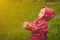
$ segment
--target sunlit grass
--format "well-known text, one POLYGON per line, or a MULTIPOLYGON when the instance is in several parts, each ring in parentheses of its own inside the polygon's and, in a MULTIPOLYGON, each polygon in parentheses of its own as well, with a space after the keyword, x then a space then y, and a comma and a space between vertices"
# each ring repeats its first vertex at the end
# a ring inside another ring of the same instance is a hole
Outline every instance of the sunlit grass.
POLYGON ((1 5, 0 5, 0 40, 28 40, 29 39, 29 32, 25 31, 25 29, 22 27, 22 24, 25 21, 29 20, 30 21, 36 18, 36 17, 32 18, 33 16, 36 15, 35 13, 38 13, 39 8, 42 6, 42 2, 41 5, 38 2, 18 2, 18 1, 12 1, 12 0, 11 1, 8 1, 7 0, 6 1, 4 0, 0 3, 1 5), (36 9, 36 8, 38 8, 36 9), (30 19, 32 19, 30 20, 30 19), (25 36, 27 36, 25 37, 25 36), (37 5, 37 6, 36 5, 37 5), (39 6, 40 6, 40 7, 39 6), (37 9, 38 9, 38 10, 37 9), (36 12, 35 11, 36 11, 36 12), (28 38, 27 38, 28 37, 28 38))

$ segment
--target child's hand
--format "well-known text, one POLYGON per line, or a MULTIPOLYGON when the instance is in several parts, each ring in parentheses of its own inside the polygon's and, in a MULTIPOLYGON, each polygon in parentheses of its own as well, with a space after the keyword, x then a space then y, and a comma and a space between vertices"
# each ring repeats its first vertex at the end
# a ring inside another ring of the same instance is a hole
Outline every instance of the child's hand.
POLYGON ((24 26, 26 28, 29 24, 29 22, 24 22, 23 24, 23 28, 24 26))

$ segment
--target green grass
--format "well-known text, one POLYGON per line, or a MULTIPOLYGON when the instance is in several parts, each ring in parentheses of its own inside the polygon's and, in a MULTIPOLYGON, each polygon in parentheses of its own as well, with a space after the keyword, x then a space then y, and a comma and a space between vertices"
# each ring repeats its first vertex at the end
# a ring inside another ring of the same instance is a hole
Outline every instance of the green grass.
POLYGON ((59 32, 60 27, 60 23, 58 22, 60 22, 60 18, 55 18, 57 19, 52 19, 54 20, 50 21, 48 26, 49 30, 49 38, 48 36, 49 40, 59 40, 60 36, 60 32, 59 34, 60 30, 59 32))
MULTIPOLYGON (((32 1, 25 0, 27 1, 17 0, 13 1, 15 0, 1 0, 0 3, 0 40, 29 40, 30 35, 30 31, 27 30, 23 28, 22 23, 26 21, 30 21, 29 22, 37 18, 39 11, 41 8, 41 7, 45 5, 45 3, 46 2, 41 1, 43 0, 35 2, 31 0, 32 1)), ((49 30, 49 38, 48 36, 49 40, 59 40, 60 36, 59 32, 60 33, 59 29, 60 27, 59 28, 60 24, 59 21, 60 23, 59 19, 60 20, 60 18, 58 19, 54 19, 48 23, 49 25, 48 24, 49 28, 48 26, 49 30), (56 32, 56 30, 57 30, 57 31, 56 32)), ((47 4, 46 5, 47 6, 55 10, 56 11, 56 15, 60 15, 59 12, 60 14, 60 7, 59 9, 60 5, 59 2, 57 6, 57 4, 53 5, 47 4)))
POLYGON ((48 4, 46 2, 46 6, 47 6, 55 10, 56 15, 60 15, 60 10, 59 6, 60 8, 60 3, 59 2, 48 4))

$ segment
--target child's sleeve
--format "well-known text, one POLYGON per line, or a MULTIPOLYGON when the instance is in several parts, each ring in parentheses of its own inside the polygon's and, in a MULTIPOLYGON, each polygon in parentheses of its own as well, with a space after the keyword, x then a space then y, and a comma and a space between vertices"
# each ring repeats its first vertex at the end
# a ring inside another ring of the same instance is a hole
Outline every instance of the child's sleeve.
POLYGON ((38 30, 43 31, 47 31, 45 32, 49 31, 47 29, 47 24, 45 23, 44 22, 39 24, 40 23, 36 24, 35 22, 33 23, 27 26, 29 27, 25 28, 31 31, 40 31, 38 30), (38 26, 39 26, 39 27, 38 28, 38 26))
POLYGON ((34 31, 35 23, 36 22, 33 22, 29 24, 28 27, 26 27, 27 30, 34 31))

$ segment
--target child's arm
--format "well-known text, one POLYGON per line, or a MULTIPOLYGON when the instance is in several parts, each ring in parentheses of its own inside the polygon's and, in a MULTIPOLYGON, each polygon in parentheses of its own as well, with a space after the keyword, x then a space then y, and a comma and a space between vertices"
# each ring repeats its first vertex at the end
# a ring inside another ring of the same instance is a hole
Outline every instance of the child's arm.
POLYGON ((40 27, 37 27, 35 23, 36 22, 31 23, 27 22, 25 22, 26 28, 25 26, 26 29, 34 32, 35 30, 35 32, 40 30, 41 31, 45 31, 47 33, 48 32, 47 25, 46 23, 42 24, 40 24, 40 27))
POLYGON ((32 23, 26 22, 24 22, 23 26, 25 27, 23 28, 29 29, 27 30, 33 31, 34 21, 32 23))
POLYGON ((47 33, 48 32, 47 25, 45 22, 43 26, 43 24, 41 25, 39 26, 41 27, 37 27, 35 23, 29 24, 31 23, 29 23, 26 28, 27 29, 34 32, 35 30, 35 32, 40 30, 41 31, 45 31, 47 33))
POLYGON ((39 27, 38 26, 38 25, 34 23, 29 25, 28 25, 27 29, 28 29, 32 31, 36 31, 41 29, 45 29, 43 30, 46 31, 45 28, 47 25, 45 24, 39 27))

